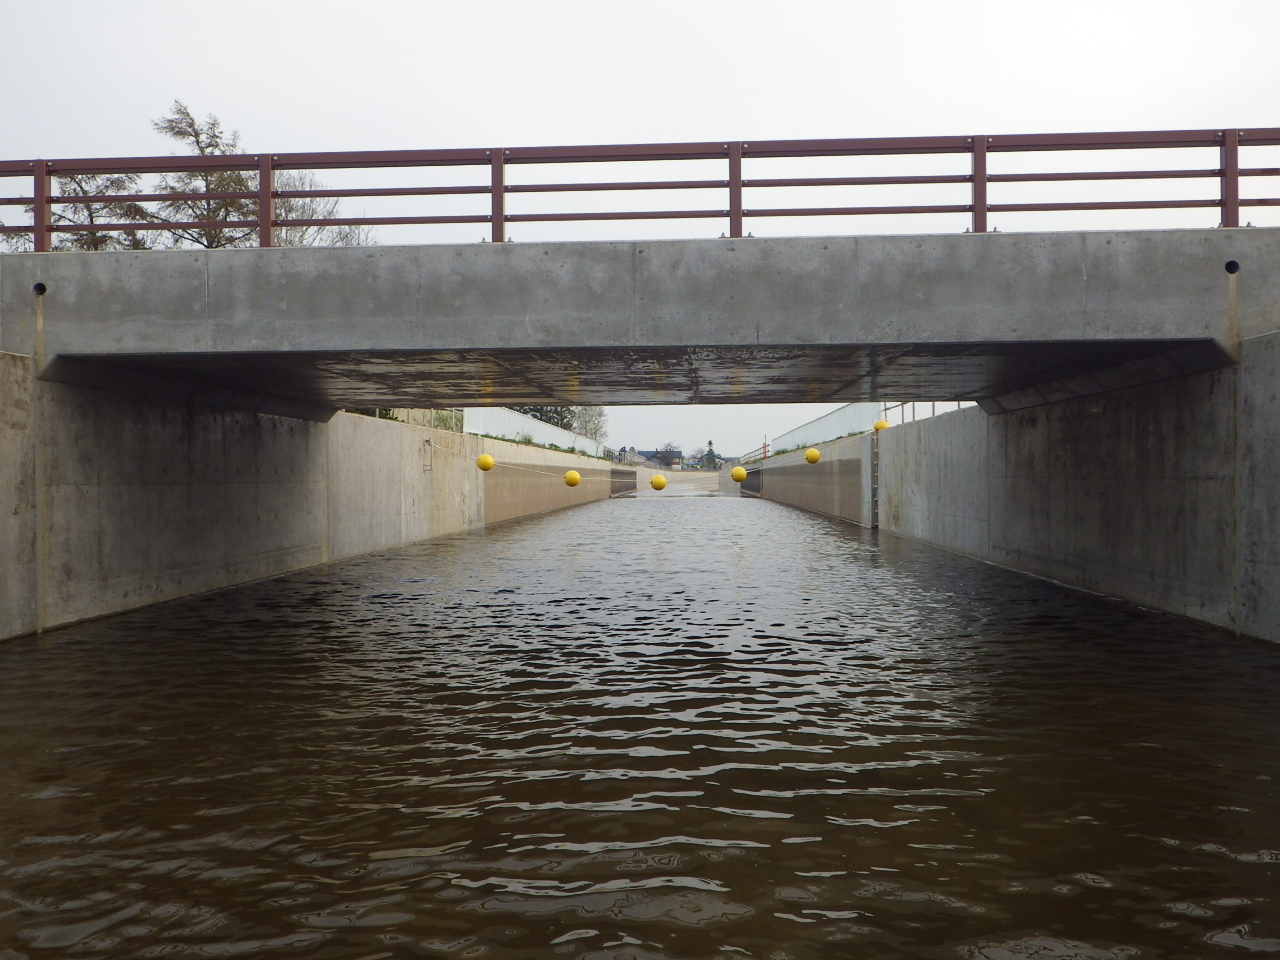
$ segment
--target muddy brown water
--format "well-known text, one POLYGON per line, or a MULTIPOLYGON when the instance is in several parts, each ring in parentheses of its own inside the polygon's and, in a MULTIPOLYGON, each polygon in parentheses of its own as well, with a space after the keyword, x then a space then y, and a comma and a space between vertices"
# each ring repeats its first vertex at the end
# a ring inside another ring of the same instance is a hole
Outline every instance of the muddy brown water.
POLYGON ((1280 649, 768 502, 688 495, 613 501, 420 544, 0 645, 0 958, 581 958, 585 960, 940 958, 979 960, 1242 957, 1280 955, 1280 649))

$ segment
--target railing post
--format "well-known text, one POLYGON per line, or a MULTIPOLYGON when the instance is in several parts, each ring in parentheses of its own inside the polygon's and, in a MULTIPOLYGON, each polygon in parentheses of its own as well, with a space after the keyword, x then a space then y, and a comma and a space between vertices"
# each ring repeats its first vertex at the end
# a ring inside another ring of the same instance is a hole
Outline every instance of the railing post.
POLYGON ((275 247, 274 228, 275 209, 274 204, 274 170, 271 156, 261 156, 259 161, 258 203, 259 209, 259 247, 275 247))
POLYGON ((50 164, 46 161, 38 161, 33 164, 33 214, 34 248, 35 252, 50 252, 52 243, 52 215, 50 202, 51 186, 50 164))
POLYGON ((505 228, 505 191, 504 150, 496 149, 491 152, 491 225, 492 229, 491 238, 494 243, 506 242, 505 228))
POLYGON ((741 238, 743 234, 743 189, 742 166, 742 143, 736 142, 727 145, 729 165, 729 216, 730 222, 729 237, 741 238))
POLYGON ((984 136, 972 138, 972 218, 971 229, 973 233, 987 233, 988 182, 987 177, 987 148, 988 138, 984 136))
POLYGON ((1239 133, 1236 129, 1223 130, 1221 148, 1221 227, 1238 227, 1240 206, 1239 189, 1239 157, 1238 153, 1239 133))

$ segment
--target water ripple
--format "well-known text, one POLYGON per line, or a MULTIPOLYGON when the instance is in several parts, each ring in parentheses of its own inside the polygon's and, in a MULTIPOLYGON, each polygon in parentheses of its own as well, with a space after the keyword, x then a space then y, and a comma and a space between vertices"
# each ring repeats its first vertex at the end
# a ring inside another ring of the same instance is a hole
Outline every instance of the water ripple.
POLYGON ((0 958, 311 957, 326 960, 579 957, 583 960, 815 960, 835 957, 1059 960, 1264 955, 1280 952, 1280 793, 1280 650, 767 502, 712 498, 637 499, 595 505, 408 547, 0 646, 0 958))

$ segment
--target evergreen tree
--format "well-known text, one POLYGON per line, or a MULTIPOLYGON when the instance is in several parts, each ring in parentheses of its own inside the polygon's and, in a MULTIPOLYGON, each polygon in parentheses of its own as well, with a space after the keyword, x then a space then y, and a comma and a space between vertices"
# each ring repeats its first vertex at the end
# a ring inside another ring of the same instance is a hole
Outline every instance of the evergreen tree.
MULTIPOLYGON (((252 225, 232 227, 175 228, 168 232, 174 246, 191 245, 208 248, 248 246, 258 244, 258 172, 209 170, 167 175, 161 179, 159 192, 211 194, 210 198, 177 199, 160 203, 158 214, 150 218, 161 222, 208 221, 248 222, 252 225), (224 197, 216 194, 251 194, 246 197, 224 197)), ((154 130, 183 144, 191 153, 200 156, 234 155, 242 152, 238 131, 225 132, 218 117, 212 115, 200 122, 182 101, 174 101, 170 115, 153 121, 154 130)), ((281 246, 349 246, 370 243, 371 231, 363 227, 345 225, 332 227, 314 226, 280 227, 274 231, 274 241, 281 246)), ((335 198, 281 197, 274 202, 275 219, 331 219, 337 217, 339 201, 335 198)), ((317 191, 324 187, 309 171, 277 171, 273 188, 281 192, 317 191)))

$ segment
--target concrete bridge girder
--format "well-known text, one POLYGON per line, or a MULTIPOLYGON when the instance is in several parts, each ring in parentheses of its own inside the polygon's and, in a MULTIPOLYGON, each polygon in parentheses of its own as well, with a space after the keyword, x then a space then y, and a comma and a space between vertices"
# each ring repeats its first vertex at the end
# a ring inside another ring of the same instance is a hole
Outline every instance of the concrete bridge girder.
POLYGON ((321 420, 340 407, 563 403, 758 402, 973 399, 994 413, 1228 366, 1241 336, 1273 330, 1280 312, 1280 274, 1259 268, 1280 256, 1280 229, 768 239, 8 255, 0 259, 0 350, 40 355, 43 379, 321 420))

